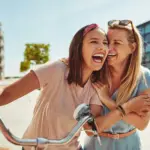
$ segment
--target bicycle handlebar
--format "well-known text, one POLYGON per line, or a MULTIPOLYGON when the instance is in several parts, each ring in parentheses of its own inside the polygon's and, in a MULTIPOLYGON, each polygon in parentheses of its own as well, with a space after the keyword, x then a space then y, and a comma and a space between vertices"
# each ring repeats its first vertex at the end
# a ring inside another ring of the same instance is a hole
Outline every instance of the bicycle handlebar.
POLYGON ((72 140, 80 130, 83 126, 85 124, 88 122, 93 122, 94 120, 92 114, 91 116, 89 105, 85 104, 82 104, 78 106, 74 112, 74 117, 78 122, 74 128, 72 130, 65 138, 58 140, 50 140, 45 138, 27 139, 22 139, 15 136, 7 129, 5 125, 1 119, 0 120, 0 129, 5 138, 11 143, 15 145, 26 146, 33 146, 39 148, 44 148, 48 145, 62 145, 66 144, 72 140))

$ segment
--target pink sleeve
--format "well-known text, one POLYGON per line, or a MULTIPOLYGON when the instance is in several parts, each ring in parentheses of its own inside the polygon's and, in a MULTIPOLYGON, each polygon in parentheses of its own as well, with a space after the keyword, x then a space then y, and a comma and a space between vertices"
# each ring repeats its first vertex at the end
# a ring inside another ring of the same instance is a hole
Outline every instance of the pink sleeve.
POLYGON ((103 105, 100 100, 97 94, 95 93, 92 97, 90 101, 90 104, 101 105, 102 106, 103 105))
POLYGON ((94 88, 92 88, 93 92, 93 94, 90 101, 90 104, 100 105, 103 106, 103 105, 97 93, 94 88))
POLYGON ((39 81, 40 87, 41 88, 45 87, 46 85, 50 83, 55 83, 53 82, 57 80, 56 79, 60 76, 61 72, 61 69, 59 64, 61 63, 57 61, 52 63, 50 62, 49 62, 45 64, 44 64, 37 69, 33 70, 32 70, 36 75, 39 81))

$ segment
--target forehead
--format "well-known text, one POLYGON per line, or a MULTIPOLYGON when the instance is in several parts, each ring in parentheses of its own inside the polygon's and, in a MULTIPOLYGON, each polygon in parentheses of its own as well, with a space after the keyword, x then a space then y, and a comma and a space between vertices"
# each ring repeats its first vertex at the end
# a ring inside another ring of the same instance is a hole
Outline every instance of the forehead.
POLYGON ((97 38, 102 39, 106 39, 106 34, 104 33, 105 32, 98 28, 96 29, 95 29, 91 31, 86 34, 84 39, 97 38))
POLYGON ((114 38, 120 39, 125 38, 127 38, 127 31, 122 29, 109 29, 107 33, 108 38, 110 39, 111 37, 111 39, 114 38))

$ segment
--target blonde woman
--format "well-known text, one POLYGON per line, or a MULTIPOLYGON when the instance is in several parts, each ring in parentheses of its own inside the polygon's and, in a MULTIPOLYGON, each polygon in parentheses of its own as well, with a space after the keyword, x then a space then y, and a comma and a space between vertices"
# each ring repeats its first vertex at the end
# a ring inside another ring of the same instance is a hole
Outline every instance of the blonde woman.
POLYGON ((95 137, 90 137, 86 136, 84 139, 84 144, 83 146, 84 150, 141 150, 141 144, 137 129, 142 130, 146 127, 149 121, 150 116, 149 111, 150 106, 143 107, 149 103, 147 99, 143 103, 140 101, 143 96, 148 99, 150 92, 150 72, 148 69, 141 66, 142 54, 142 40, 140 34, 136 28, 130 20, 112 20, 108 22, 108 29, 109 53, 107 59, 107 63, 101 75, 100 82, 94 85, 98 93, 100 98, 104 105, 100 113, 101 117, 96 118, 97 127, 99 131, 99 135, 102 143, 101 147, 95 137), (135 107, 129 111, 128 107, 133 103, 131 102, 135 102, 135 107), (114 111, 118 110, 122 113, 119 119, 119 115, 114 111))

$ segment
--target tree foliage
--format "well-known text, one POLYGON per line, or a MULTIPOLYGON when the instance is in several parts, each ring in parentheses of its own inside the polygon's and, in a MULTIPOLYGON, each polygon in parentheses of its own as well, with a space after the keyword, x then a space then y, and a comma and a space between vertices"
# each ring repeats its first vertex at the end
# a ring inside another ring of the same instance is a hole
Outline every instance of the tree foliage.
POLYGON ((23 60, 20 64, 20 72, 23 72, 28 70, 29 68, 30 70, 30 66, 33 65, 46 63, 49 59, 49 53, 50 45, 48 44, 28 44, 24 45, 26 46, 24 53, 24 62, 23 60))

